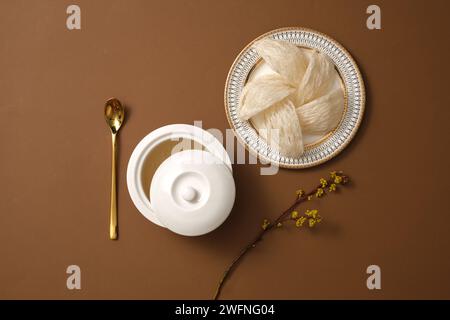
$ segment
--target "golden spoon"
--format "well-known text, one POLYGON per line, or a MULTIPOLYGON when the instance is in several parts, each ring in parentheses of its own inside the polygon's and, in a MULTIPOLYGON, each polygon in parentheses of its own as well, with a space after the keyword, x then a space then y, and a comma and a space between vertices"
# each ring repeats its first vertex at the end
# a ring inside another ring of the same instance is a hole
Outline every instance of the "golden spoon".
POLYGON ((106 121, 111 130, 112 136, 112 174, 111 195, 110 218, 110 239, 116 240, 118 236, 117 223, 117 211, 116 188, 116 136, 123 122, 124 118, 124 109, 120 101, 115 98, 111 98, 106 102, 104 112, 106 121))

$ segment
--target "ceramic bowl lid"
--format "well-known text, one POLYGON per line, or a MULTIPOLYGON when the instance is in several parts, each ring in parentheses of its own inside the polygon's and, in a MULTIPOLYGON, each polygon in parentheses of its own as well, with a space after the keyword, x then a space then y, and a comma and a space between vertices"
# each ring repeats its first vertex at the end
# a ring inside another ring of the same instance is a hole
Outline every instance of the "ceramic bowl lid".
POLYGON ((159 221, 170 230, 176 233, 189 236, 194 236, 207 233, 215 229, 223 223, 228 216, 233 206, 235 197, 235 185, 231 171, 225 163, 210 152, 199 150, 186 150, 170 156, 159 166, 152 179, 150 190, 150 201, 159 221))

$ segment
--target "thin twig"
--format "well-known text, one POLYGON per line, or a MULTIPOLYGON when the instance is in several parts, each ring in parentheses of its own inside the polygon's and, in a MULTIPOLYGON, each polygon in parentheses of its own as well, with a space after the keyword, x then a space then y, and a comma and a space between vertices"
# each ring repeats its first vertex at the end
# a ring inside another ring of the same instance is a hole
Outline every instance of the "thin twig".
MULTIPOLYGON (((290 215, 293 210, 297 208, 300 204, 307 200, 311 196, 315 195, 317 189, 322 187, 321 183, 316 188, 300 197, 297 197, 293 204, 288 208, 282 212, 278 218, 272 223, 270 223, 267 227, 262 229, 258 234, 253 241, 243 248, 236 258, 232 261, 228 267, 224 272, 219 282, 215 293, 213 299, 217 300, 219 296, 226 281, 232 273, 232 271, 236 268, 238 264, 241 260, 251 249, 255 247, 258 242, 261 241, 265 234, 269 231, 276 227, 278 223, 288 219, 285 219, 288 214, 290 215)), ((334 182, 334 178, 329 178, 327 181, 327 186, 334 182)), ((342 176, 342 172, 336 173, 341 176, 346 180, 347 178, 346 176, 342 176)))

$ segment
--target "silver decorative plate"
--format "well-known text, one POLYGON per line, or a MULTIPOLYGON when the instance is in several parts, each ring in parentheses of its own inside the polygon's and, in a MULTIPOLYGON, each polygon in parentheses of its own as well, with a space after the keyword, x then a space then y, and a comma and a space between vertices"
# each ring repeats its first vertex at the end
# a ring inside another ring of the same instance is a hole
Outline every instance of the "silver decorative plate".
POLYGON ((338 42, 319 32, 302 28, 284 28, 269 32, 257 38, 247 45, 236 58, 229 72, 225 86, 225 106, 227 117, 231 127, 238 139, 253 155, 257 155, 263 162, 269 162, 287 168, 304 168, 314 166, 327 161, 335 156, 346 147, 356 133, 361 122, 365 105, 365 93, 363 80, 356 64, 350 55, 338 42), (240 120, 237 115, 240 97, 243 88, 261 58, 253 47, 253 43, 265 37, 291 42, 300 47, 314 49, 326 55, 332 60, 342 79, 345 92, 345 106, 343 115, 339 125, 325 136, 313 143, 305 144, 305 152, 298 158, 286 157, 271 148, 264 140, 260 138, 255 130, 249 122, 240 120))

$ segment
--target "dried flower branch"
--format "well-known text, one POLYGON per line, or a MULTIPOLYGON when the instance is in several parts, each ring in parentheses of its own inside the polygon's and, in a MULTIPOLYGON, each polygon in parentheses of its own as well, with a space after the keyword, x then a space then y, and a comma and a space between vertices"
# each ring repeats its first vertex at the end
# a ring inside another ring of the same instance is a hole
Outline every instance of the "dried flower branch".
POLYGON ((314 189, 306 194, 302 189, 296 190, 296 198, 292 205, 282 212, 278 218, 271 222, 267 219, 264 220, 261 226, 261 230, 252 242, 242 249, 236 258, 230 264, 223 274, 219 282, 215 293, 213 299, 217 300, 225 283, 233 271, 244 256, 261 241, 265 234, 271 230, 282 227, 286 221, 293 221, 298 228, 302 227, 306 223, 311 228, 312 228, 322 221, 322 217, 318 214, 318 210, 315 209, 307 210, 302 214, 295 210, 303 202, 312 200, 314 196, 320 198, 326 195, 327 191, 332 192, 336 191, 339 185, 345 185, 350 179, 341 171, 332 171, 328 179, 320 178, 320 184, 314 189))

